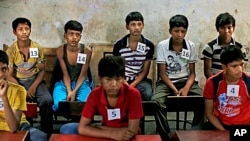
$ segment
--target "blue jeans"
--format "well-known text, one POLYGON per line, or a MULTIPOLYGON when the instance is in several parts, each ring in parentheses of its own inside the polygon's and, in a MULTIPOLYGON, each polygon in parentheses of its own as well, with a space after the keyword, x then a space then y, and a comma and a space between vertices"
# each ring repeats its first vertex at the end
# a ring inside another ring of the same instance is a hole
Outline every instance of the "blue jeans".
POLYGON ((30 124, 26 123, 22 123, 21 125, 20 123, 19 129, 20 131, 27 130, 29 131, 30 139, 30 141, 45 141, 49 140, 47 138, 47 134, 40 130, 36 128, 33 128, 30 124))
POLYGON ((63 125, 62 125, 60 129, 60 134, 78 134, 78 127, 79 123, 68 123, 63 125))
MULTIPOLYGON (((59 102, 62 101, 66 101, 67 99, 67 90, 63 81, 61 80, 58 82, 56 82, 54 88, 53 93, 53 97, 54 103, 53 107, 52 107, 54 111, 56 111, 58 110, 59 102)), ((91 90, 90 85, 90 83, 88 79, 86 79, 78 90, 76 94, 76 101, 83 102, 85 102, 86 101, 91 90)), ((71 88, 74 89, 76 85, 76 81, 72 81, 71 84, 71 88)))

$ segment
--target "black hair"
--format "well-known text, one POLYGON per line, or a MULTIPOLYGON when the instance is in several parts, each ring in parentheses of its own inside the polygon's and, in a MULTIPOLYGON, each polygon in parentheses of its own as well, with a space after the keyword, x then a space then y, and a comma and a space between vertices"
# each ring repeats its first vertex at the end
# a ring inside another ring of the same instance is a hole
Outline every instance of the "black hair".
POLYGON ((222 13, 217 16, 215 25, 217 30, 220 29, 218 28, 228 24, 232 24, 233 27, 235 27, 235 23, 236 23, 235 19, 232 15, 227 12, 223 13, 222 13))
POLYGON ((66 34, 68 29, 82 32, 83 28, 81 23, 77 21, 73 20, 68 21, 65 25, 64 28, 64 30, 66 34))
POLYGON ((106 56, 102 58, 99 62, 98 67, 98 75, 101 77, 124 77, 125 75, 125 59, 123 57, 119 56, 108 55, 110 56, 106 56))
POLYGON ((186 17, 183 15, 176 15, 172 17, 171 17, 169 21, 170 30, 175 27, 182 27, 186 29, 188 29, 188 24, 189 26, 188 21, 187 17, 186 17))
POLYGON ((2 64, 7 64, 8 66, 9 61, 8 57, 6 53, 7 52, 5 52, 1 50, 0 51, 0 62, 4 63, 2 64))
POLYGON ((239 47, 236 45, 228 45, 230 46, 223 47, 223 48, 220 55, 220 60, 222 64, 227 65, 227 64, 232 62, 235 61, 244 60, 244 56, 240 48, 241 47, 239 47))
POLYGON ((22 23, 23 24, 27 24, 31 29, 31 23, 29 19, 21 17, 16 18, 12 23, 12 26, 13 30, 17 30, 15 29, 17 28, 18 24, 22 23))
POLYGON ((144 22, 144 20, 142 14, 140 12, 134 11, 135 12, 130 12, 126 17, 125 21, 128 26, 130 22, 133 21, 142 21, 143 24, 144 22))

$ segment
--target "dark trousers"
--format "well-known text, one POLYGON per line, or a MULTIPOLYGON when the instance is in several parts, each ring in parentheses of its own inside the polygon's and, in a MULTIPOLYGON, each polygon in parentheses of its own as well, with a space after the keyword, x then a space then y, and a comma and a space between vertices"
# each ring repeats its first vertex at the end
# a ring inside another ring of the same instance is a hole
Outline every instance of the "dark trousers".
MULTIPOLYGON (((157 126, 157 129, 163 141, 168 140, 169 140, 168 134, 170 131, 169 125, 167 121, 167 109, 166 102, 167 96, 169 96, 174 95, 171 89, 162 81, 158 81, 156 85, 156 88, 155 93, 152 98, 153 101, 156 101, 158 107, 156 113, 155 117, 157 126)), ((202 124, 204 120, 204 109, 203 111, 197 110, 194 109, 194 117, 192 122, 192 126, 196 126, 202 124)), ((197 82, 194 82, 189 91, 188 96, 202 95, 202 90, 199 86, 197 82)), ((181 80, 175 83, 174 82, 175 87, 179 90, 185 86, 186 82, 186 80, 181 80)))
MULTIPOLYGON (((35 101, 37 104, 39 108, 39 111, 41 119, 41 130, 45 132, 49 135, 52 133, 53 129, 53 113, 52 106, 53 104, 52 97, 48 89, 44 83, 41 83, 37 88, 36 90, 35 101)), ((29 88, 35 80, 35 77, 34 79, 20 80, 19 79, 19 84, 20 84, 25 87, 26 90, 30 89, 29 88)))

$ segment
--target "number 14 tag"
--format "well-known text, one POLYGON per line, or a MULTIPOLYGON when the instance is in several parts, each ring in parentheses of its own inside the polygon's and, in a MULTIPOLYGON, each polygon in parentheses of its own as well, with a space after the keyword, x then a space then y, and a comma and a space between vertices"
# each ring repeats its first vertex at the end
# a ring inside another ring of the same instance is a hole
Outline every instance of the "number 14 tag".
POLYGON ((83 53, 78 53, 77 59, 77 63, 80 64, 85 64, 86 63, 86 59, 87 55, 83 53))
POLYGON ((238 96, 239 94, 239 85, 228 85, 227 88, 227 96, 238 96))

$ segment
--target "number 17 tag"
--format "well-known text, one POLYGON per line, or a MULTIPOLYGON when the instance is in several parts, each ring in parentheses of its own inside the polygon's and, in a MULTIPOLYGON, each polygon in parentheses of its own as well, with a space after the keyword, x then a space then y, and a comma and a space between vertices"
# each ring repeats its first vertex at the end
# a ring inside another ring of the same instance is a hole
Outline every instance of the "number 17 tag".
POLYGON ((77 63, 80 64, 85 64, 86 63, 86 59, 87 55, 83 53, 78 53, 77 59, 77 63))

